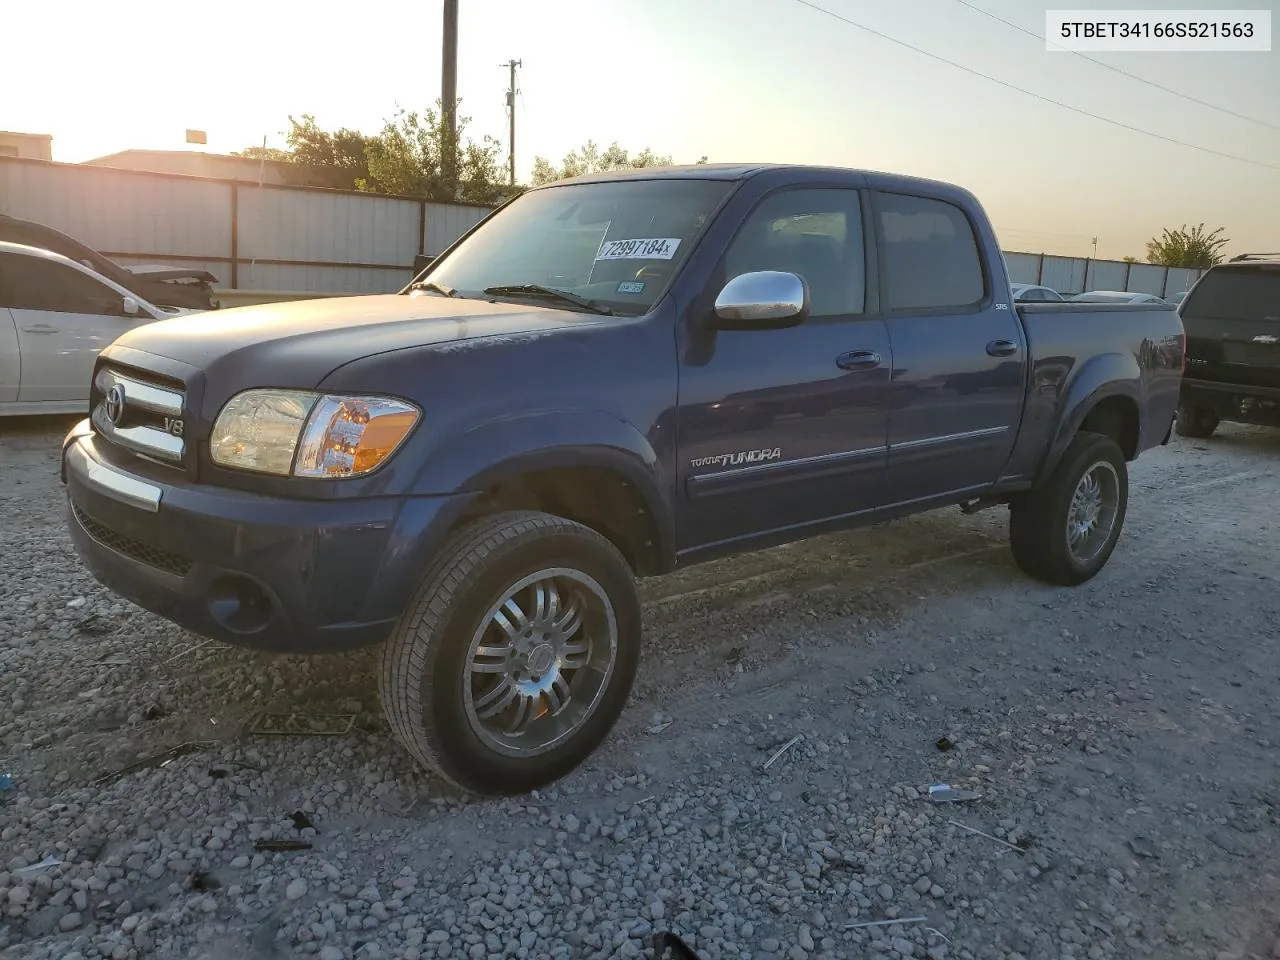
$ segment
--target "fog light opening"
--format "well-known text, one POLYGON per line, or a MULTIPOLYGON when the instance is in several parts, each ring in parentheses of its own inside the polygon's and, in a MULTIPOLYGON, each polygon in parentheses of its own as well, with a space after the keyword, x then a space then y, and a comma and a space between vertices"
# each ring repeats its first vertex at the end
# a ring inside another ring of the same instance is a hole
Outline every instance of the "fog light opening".
POLYGON ((208 608, 211 615, 222 627, 239 634, 248 634, 258 632, 266 628, 272 617, 272 601, 263 589, 254 581, 246 577, 233 575, 217 577, 208 588, 208 608))

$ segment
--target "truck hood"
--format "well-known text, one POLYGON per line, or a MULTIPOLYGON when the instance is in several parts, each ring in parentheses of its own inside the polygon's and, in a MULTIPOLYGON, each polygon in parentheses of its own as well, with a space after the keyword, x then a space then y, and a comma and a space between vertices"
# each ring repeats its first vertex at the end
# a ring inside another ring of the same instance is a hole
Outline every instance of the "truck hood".
POLYGON ((495 303, 484 300, 391 294, 326 298, 248 306, 185 315, 141 325, 121 336, 103 353, 109 357, 118 346, 170 359, 203 371, 208 381, 308 389, 317 385, 336 367, 377 354, 413 347, 448 344, 468 340, 544 332, 601 322, 598 316, 542 307, 495 303))

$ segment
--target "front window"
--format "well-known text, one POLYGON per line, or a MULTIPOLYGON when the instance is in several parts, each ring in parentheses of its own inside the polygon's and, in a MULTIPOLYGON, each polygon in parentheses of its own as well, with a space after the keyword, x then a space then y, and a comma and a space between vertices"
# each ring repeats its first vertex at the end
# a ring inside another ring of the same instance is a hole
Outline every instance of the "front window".
MULTIPOLYGON (((481 297, 490 289, 535 286, 563 292, 619 314, 636 315, 647 312, 664 292, 688 255, 704 224, 733 186, 732 182, 690 179, 652 179, 566 185, 535 190, 521 196, 475 232, 420 279, 424 282, 455 290, 460 296, 481 297)), ((541 305, 574 307, 543 296, 536 298, 541 305)), ((494 295, 521 298, 518 293, 494 295)))

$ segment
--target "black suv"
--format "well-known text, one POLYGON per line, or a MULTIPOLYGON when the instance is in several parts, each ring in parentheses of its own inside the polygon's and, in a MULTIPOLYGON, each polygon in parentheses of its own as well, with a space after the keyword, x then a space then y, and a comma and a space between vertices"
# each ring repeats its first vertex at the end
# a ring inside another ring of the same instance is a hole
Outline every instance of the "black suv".
POLYGON ((1179 435, 1196 438, 1210 437, 1221 420, 1280 427, 1280 254, 1243 254, 1207 270, 1178 307, 1187 336, 1186 361, 1176 425, 1179 435))

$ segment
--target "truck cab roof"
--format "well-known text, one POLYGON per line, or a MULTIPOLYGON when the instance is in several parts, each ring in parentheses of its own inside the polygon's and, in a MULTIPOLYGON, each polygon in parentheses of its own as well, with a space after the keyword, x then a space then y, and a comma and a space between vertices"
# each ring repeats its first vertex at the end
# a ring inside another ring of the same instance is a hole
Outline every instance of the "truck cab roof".
POLYGON ((921 192, 942 195, 948 194, 972 197, 969 191, 949 182, 867 169, 822 165, 770 163, 741 164, 725 163, 711 163, 632 168, 597 172, 557 181, 534 189, 546 189, 572 184, 634 180, 679 179, 702 179, 724 181, 743 181, 760 176, 769 176, 794 182, 833 180, 864 182, 879 189, 892 190, 896 187, 907 192, 921 192))

